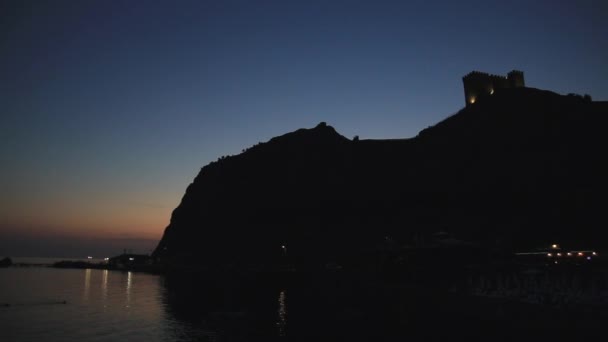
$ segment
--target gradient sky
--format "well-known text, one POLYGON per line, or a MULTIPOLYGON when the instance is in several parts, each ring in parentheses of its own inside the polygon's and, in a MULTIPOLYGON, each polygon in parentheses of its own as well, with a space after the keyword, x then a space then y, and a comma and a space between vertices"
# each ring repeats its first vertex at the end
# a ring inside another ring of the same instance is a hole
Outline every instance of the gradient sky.
POLYGON ((100 257, 117 254, 124 248, 148 254, 155 246, 185 190, 201 167, 223 155, 239 153, 242 149, 284 133, 326 121, 346 137, 377 138, 413 137, 422 129, 456 112, 465 104, 461 77, 473 69, 502 75, 512 69, 524 70, 527 85, 563 93, 589 93, 597 100, 608 100, 608 2, 604 1, 303 1, 58 1, 3 0, 0 9, 0 255, 74 257, 90 254, 100 257))

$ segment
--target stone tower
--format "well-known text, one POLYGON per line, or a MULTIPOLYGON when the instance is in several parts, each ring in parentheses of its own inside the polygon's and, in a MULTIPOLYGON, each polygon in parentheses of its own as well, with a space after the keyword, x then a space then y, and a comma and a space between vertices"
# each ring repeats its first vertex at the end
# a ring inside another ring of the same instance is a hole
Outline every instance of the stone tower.
POLYGON ((493 94, 496 89, 525 87, 524 76, 523 71, 513 70, 506 75, 508 76, 494 75, 477 71, 473 71, 463 77, 463 81, 465 94, 465 102, 467 106, 473 104, 481 97, 493 94))

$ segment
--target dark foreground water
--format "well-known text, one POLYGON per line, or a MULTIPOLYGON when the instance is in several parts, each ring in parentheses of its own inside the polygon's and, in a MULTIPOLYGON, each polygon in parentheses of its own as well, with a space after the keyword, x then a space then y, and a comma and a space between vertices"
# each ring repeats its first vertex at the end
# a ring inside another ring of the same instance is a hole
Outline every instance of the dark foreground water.
POLYGON ((286 338, 287 313, 287 292, 278 288, 247 291, 247 298, 239 296, 244 292, 230 286, 207 286, 204 277, 196 282, 143 273, 85 269, 58 269, 47 267, 13 267, 0 270, 0 341, 178 341, 273 340, 286 338))
POLYGON ((0 341, 290 341, 444 341, 448 339, 507 341, 604 339, 605 335, 606 309, 601 307, 556 308, 495 299, 446 295, 441 289, 409 287, 404 283, 378 282, 373 276, 367 279, 340 276, 323 278, 309 277, 288 281, 271 277, 253 280, 247 278, 217 281, 203 275, 171 277, 129 272, 96 270, 58 269, 39 267, 14 267, 0 270, 0 341))
POLYGON ((0 341, 111 341, 124 340, 168 341, 179 340, 180 336, 188 334, 194 338, 205 332, 190 331, 174 319, 167 315, 163 300, 164 292, 160 276, 102 270, 57 269, 40 267, 0 269, 0 304, 4 305, 0 310, 0 341))

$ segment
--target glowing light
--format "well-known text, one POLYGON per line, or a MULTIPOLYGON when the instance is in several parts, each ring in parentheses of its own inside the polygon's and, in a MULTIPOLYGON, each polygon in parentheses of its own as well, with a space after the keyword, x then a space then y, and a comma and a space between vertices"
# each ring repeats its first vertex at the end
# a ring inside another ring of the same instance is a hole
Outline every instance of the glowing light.
POLYGON ((559 247, 559 245, 557 244, 552 244, 551 248, 552 247, 554 249, 560 248, 559 247))
POLYGON ((549 257, 552 257, 552 253, 547 253, 548 258, 549 257))
POLYGON ((592 252, 592 255, 596 256, 598 254, 596 252, 592 252))
POLYGON ((563 255, 561 253, 557 253, 557 256, 560 257, 563 255))
POLYGON ((494 94, 494 89, 491 89, 490 92, 491 95, 494 94))
POLYGON ((130 257, 129 260, 132 261, 135 259, 132 257, 130 257))
POLYGON ((588 255, 587 260, 591 260, 591 256, 589 256, 588 255))
POLYGON ((568 256, 572 256, 572 253, 568 252, 567 255, 568 256))
POLYGON ((109 259, 110 258, 106 257, 105 256, 104 261, 109 261, 109 259))
POLYGON ((91 256, 87 256, 87 259, 92 259, 94 257, 91 256))
POLYGON ((475 97, 471 97, 469 100, 470 103, 473 104, 475 103, 476 99, 475 97))
POLYGON ((577 254, 578 256, 582 256, 585 254, 581 252, 578 252, 577 254))

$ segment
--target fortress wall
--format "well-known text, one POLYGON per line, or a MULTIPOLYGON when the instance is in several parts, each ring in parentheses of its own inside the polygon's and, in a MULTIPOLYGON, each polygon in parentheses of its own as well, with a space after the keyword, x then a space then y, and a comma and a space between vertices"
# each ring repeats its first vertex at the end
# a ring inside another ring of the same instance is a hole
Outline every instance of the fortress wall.
POLYGON ((493 94, 496 89, 501 89, 519 87, 525 86, 523 72, 514 70, 507 74, 507 76, 495 75, 477 71, 473 71, 463 77, 463 81, 465 94, 465 102, 467 106, 475 103, 478 99, 480 97, 493 94))

